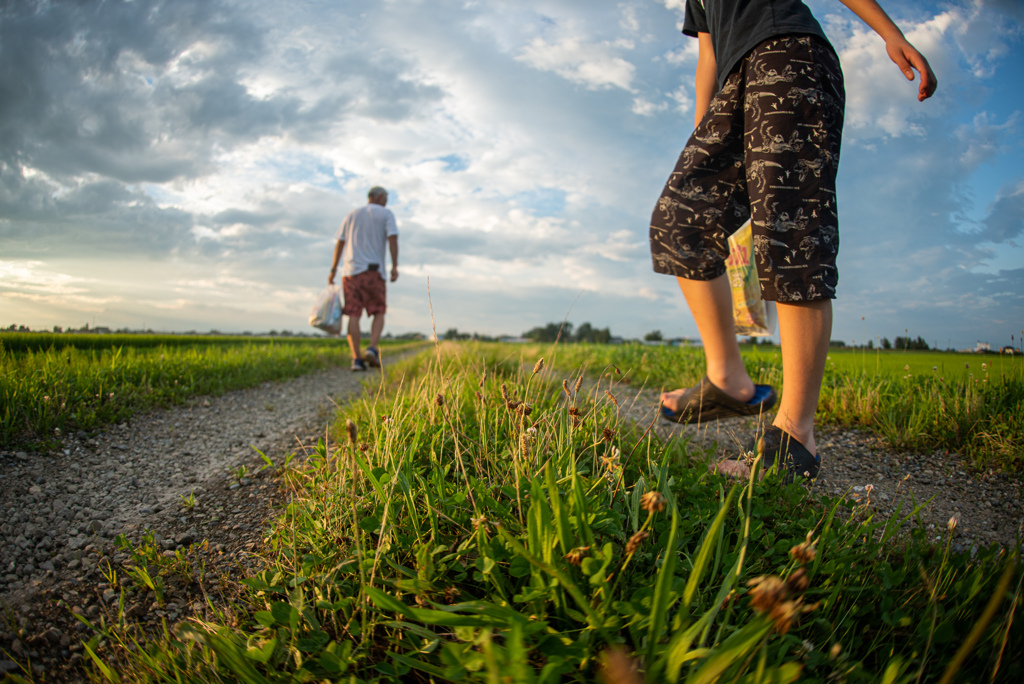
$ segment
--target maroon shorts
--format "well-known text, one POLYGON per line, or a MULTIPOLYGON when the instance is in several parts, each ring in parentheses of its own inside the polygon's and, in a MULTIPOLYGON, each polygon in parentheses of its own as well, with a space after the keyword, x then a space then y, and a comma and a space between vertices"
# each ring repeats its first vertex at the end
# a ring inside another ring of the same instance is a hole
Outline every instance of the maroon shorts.
POLYGON ((350 316, 360 316, 365 308, 368 315, 372 316, 386 313, 386 289, 385 282, 378 271, 365 271, 354 276, 346 276, 342 278, 342 284, 344 299, 343 314, 350 316))

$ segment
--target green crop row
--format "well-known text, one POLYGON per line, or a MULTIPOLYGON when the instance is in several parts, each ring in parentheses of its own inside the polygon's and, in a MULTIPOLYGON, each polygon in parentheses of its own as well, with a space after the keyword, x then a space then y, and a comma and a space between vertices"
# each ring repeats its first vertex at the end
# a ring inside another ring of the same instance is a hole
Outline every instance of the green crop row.
MULTIPOLYGON (((90 344, 110 343, 110 336, 73 336, 85 346, 50 347, 40 351, 25 344, 17 353, 6 348, 11 334, 0 335, 0 447, 23 445, 46 447, 69 430, 93 430, 109 423, 124 420, 136 412, 180 403, 195 395, 215 395, 267 381, 297 376, 325 367, 349 362, 344 341, 325 339, 287 340, 261 339, 224 343, 224 338, 191 338, 189 345, 125 346, 94 347, 90 344)), ((137 336, 122 336, 132 341, 137 336)))
POLYGON ((243 580, 246 592, 219 620, 182 624, 154 642, 116 622, 99 624, 89 646, 94 680, 240 682, 591 682, 603 668, 606 682, 811 682, 1016 681, 1024 676, 1024 624, 1013 616, 1022 602, 1017 554, 983 548, 974 558, 932 545, 912 509, 889 519, 876 519, 869 505, 809 492, 769 474, 766 480, 730 483, 703 466, 703 454, 680 439, 663 442, 625 422, 602 386, 581 394, 577 372, 550 374, 495 346, 451 345, 408 362, 388 392, 358 402, 343 414, 332 443, 320 446, 303 466, 281 471, 292 499, 269 533, 268 566, 243 580), (914 529, 897 544, 893 535, 908 520, 914 529))
POLYGON ((298 345, 324 343, 330 341, 324 337, 309 338, 280 336, 264 337, 221 335, 183 334, 98 334, 23 332, 0 332, 0 343, 10 353, 58 351, 68 347, 80 350, 108 350, 118 348, 146 349, 158 347, 165 349, 177 347, 244 346, 248 344, 268 342, 285 345, 298 345))
MULTIPOLYGON (((919 451, 942 450, 956 451, 977 468, 1019 471, 1024 467, 1024 362, 1014 357, 983 356, 940 353, 832 351, 828 359, 817 417, 824 424, 871 429, 896 449, 919 451)), ((695 385, 704 374, 704 354, 700 348, 623 345, 619 346, 578 344, 557 346, 531 345, 522 350, 528 359, 547 354, 562 368, 570 369, 582 366, 597 372, 610 365, 620 369, 630 383, 660 389, 673 389, 695 385)), ((754 345, 742 349, 745 364, 754 382, 772 384, 782 394, 782 362, 778 348, 754 345)))

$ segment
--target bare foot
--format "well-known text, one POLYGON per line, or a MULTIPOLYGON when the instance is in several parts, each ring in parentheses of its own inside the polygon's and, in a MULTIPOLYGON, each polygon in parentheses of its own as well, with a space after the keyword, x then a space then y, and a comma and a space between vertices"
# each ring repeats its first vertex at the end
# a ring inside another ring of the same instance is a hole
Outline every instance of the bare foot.
MULTIPOLYGON (((755 391, 755 386, 751 379, 745 375, 734 381, 725 381, 721 384, 712 380, 713 384, 731 397, 739 401, 746 402, 753 398, 755 391)), ((661 393, 661 404, 674 412, 678 412, 683 407, 682 398, 689 388, 683 388, 672 391, 661 393)))
POLYGON ((741 479, 748 479, 750 475, 750 467, 742 460, 724 459, 712 465, 711 470, 729 477, 733 477, 741 479))

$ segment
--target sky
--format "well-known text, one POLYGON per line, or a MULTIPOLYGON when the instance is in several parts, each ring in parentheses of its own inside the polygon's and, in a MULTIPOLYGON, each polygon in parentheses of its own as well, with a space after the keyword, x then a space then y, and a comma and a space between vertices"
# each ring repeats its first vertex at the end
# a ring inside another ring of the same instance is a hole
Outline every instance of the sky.
MULTIPOLYGON (((668 337, 698 335, 674 279, 653 273, 647 238, 651 210, 693 127, 696 41, 681 34, 684 0, 292 0, 286 3, 268 0, 13 0, 0 3, 0 326, 148 328, 159 331, 310 331, 307 320, 316 295, 326 284, 337 228, 346 213, 365 203, 369 186, 384 185, 400 231, 400 278, 388 286, 387 331, 517 333, 568 317, 632 338, 656 329, 668 337)), ((848 108, 839 176, 840 272, 833 338, 855 343, 906 334, 942 346, 1004 345, 1024 335, 1024 4, 1020 0, 888 1, 882 5, 930 61, 940 81, 936 96, 925 102, 887 57, 882 40, 836 0, 807 0, 842 59, 848 108)))

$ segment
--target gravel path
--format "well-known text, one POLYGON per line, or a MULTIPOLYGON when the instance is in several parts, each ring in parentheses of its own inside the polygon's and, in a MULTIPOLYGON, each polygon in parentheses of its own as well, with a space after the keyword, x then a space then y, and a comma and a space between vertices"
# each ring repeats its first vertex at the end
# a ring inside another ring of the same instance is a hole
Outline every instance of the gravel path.
MULTIPOLYGON (((973 473, 958 454, 946 452, 923 454, 896 453, 879 438, 865 431, 847 429, 823 428, 817 437, 823 467, 814 486, 831 495, 849 493, 850 497, 869 503, 878 520, 887 519, 901 502, 903 517, 913 509, 912 501, 928 504, 921 513, 926 530, 936 539, 945 538, 947 522, 955 515, 960 516, 952 548, 969 549, 994 543, 1013 548, 1024 525, 1023 493, 1019 478, 996 473, 973 473)), ((652 430, 663 439, 685 439, 705 453, 700 456, 710 462, 713 456, 732 455, 752 443, 757 419, 743 418, 715 421, 697 426, 680 426, 658 418, 652 430)), ((622 415, 646 429, 655 420, 661 390, 647 389, 618 383, 611 389, 619 403, 622 415)))
POLYGON ((11 655, 22 665, 30 659, 38 677, 44 671, 48 680, 76 681, 82 674, 74 665, 82 659, 80 640, 88 631, 72 617, 72 611, 93 619, 116 610, 121 588, 126 588, 126 615, 138 623, 156 625, 164 618, 171 625, 184 615, 198 616, 204 613, 203 589, 186 580, 168 583, 164 606, 152 602, 152 594, 133 589, 123 566, 129 557, 114 541, 122 533, 136 545, 149 532, 166 558, 204 541, 187 554, 194 567, 204 566, 207 577, 237 578, 254 562, 268 520, 283 496, 255 448, 279 465, 289 453, 299 453, 325 436, 336 405, 350 400, 380 380, 380 372, 353 373, 346 368, 335 368, 302 377, 229 393, 219 397, 198 397, 185 406, 145 414, 91 436, 81 432, 66 437, 60 450, 48 453, 0 452, 0 600, 6 607, 7 620, 0 620, 0 674, 19 671, 11 655), (121 587, 111 586, 103 572, 108 561, 119 570, 121 587))

